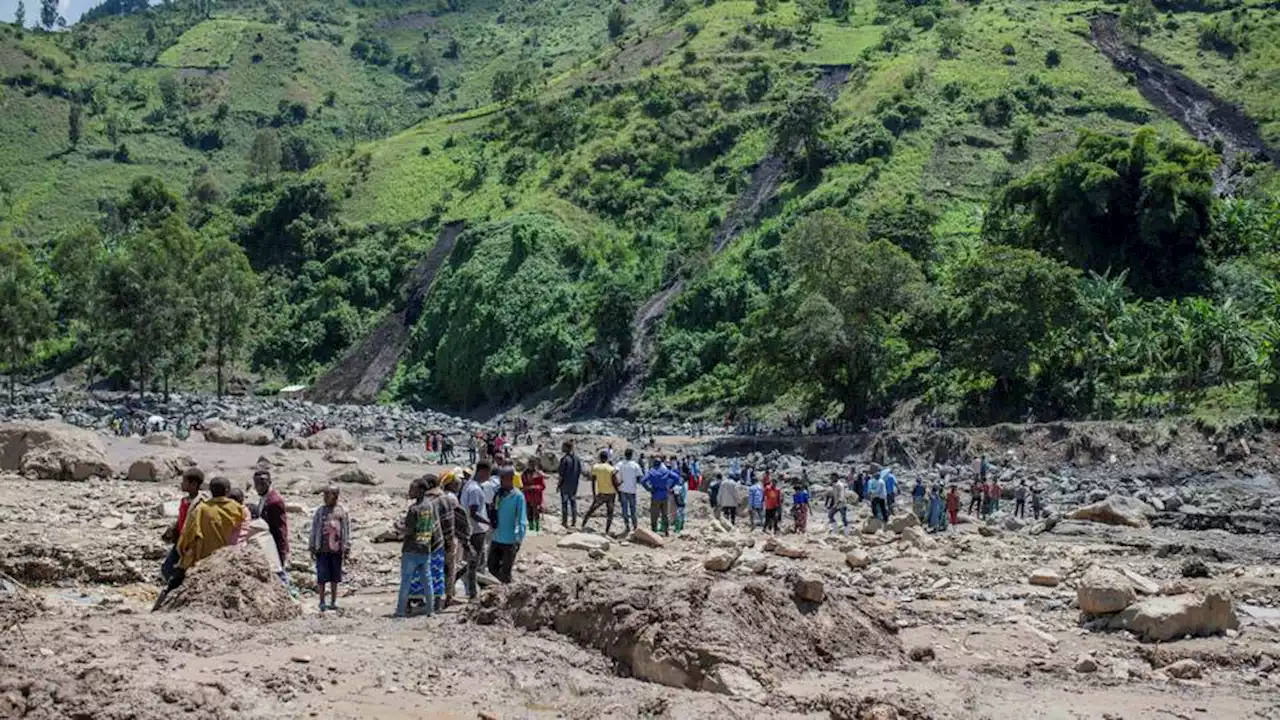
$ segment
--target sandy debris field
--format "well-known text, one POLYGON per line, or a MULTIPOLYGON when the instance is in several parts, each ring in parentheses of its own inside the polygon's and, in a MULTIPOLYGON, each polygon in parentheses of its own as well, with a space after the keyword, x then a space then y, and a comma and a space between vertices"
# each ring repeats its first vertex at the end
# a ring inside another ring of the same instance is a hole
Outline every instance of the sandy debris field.
MULTIPOLYGON (((789 515, 778 537, 713 520, 705 494, 690 491, 688 527, 656 548, 620 535, 584 539, 561 527, 552 479, 542 533, 531 533, 520 552, 512 585, 489 587, 475 600, 431 617, 393 619, 401 547, 393 537, 411 479, 440 469, 418 450, 380 442, 343 451, 208 441, 76 436, 28 439, 21 449, 0 430, 0 717, 85 719, 350 717, 787 718, 1280 718, 1280 538, 1266 518, 1280 511, 1270 435, 1256 438, 1246 458, 1170 447, 1082 460, 1022 438, 1005 438, 1026 450, 1000 468, 1007 476, 1045 483, 1051 519, 1018 521, 1005 510, 987 523, 970 518, 940 534, 926 533, 903 500, 886 528, 874 523, 866 506, 853 510, 848 533, 830 532, 817 487, 807 533, 794 535, 789 515), (175 473, 190 463, 244 486, 258 467, 269 467, 290 508, 291 575, 299 600, 281 604, 265 574, 230 556, 176 607, 150 613, 179 493, 175 473), (340 474, 362 481, 340 483, 355 535, 339 612, 319 613, 305 540, 319 490, 340 474)), ((740 457, 794 478, 803 471, 820 484, 830 472, 851 466, 761 447, 740 457)), ((728 468, 725 443, 658 437, 661 450, 702 455, 708 471, 728 468)), ((937 475, 918 460, 916 467, 895 469, 907 494, 917 474, 937 475)), ((623 438, 580 437, 580 448, 628 445, 623 438)), ((647 498, 642 490, 639 516, 646 523, 647 498)), ((602 533, 603 517, 587 530, 602 533)))

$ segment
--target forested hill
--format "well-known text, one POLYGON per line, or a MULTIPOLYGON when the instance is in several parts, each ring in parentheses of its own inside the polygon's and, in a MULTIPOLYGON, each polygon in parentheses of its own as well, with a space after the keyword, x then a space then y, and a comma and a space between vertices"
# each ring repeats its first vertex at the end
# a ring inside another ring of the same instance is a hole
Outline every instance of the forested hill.
POLYGON ((383 397, 461 408, 548 400, 563 408, 721 414, 727 409, 850 416, 937 416, 965 422, 1186 412, 1210 416, 1271 411, 1280 401, 1280 188, 1272 149, 1280 145, 1280 17, 1261 0, 1134 0, 1130 2, 893 0, 536 0, 175 2, 159 7, 113 0, 64 32, 0 27, 0 339, 5 369, 148 386, 209 388, 226 377, 261 391, 323 375, 383 318, 405 323, 401 360, 382 385, 383 397), (1237 107, 1230 115, 1180 113, 1178 100, 1237 107), (465 225, 446 253, 428 254, 442 226, 465 225))

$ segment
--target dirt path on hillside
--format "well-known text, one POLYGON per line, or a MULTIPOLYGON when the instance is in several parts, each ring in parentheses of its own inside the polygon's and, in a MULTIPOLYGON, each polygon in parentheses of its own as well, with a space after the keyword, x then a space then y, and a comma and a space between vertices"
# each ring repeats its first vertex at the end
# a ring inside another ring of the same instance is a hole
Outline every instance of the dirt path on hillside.
POLYGON ((1215 140, 1221 141, 1223 160, 1214 173, 1215 191, 1222 195, 1232 195, 1244 180, 1235 161, 1242 156, 1263 159, 1280 168, 1280 152, 1267 146, 1261 137, 1256 122, 1246 116, 1241 108, 1221 98, 1184 74, 1170 67, 1148 51, 1130 45, 1121 35, 1116 14, 1102 13, 1090 20, 1092 41, 1120 70, 1134 74, 1143 97, 1175 120, 1200 141, 1212 145, 1215 140))
POLYGON ((331 369, 319 378, 308 392, 309 400, 328 403, 361 404, 374 402, 393 374, 408 343, 411 331, 419 316, 439 269, 454 247, 456 239, 463 229, 461 221, 442 226, 434 246, 412 272, 404 284, 406 299, 398 309, 389 313, 331 369))
MULTIPOLYGON (((646 300, 637 311, 632 322, 633 347, 617 383, 595 382, 580 389, 566 405, 567 415, 582 415, 602 412, 612 415, 625 414, 640 396, 655 352, 656 328, 665 316, 670 304, 685 288, 685 278, 677 278, 646 300)), ((752 224, 766 204, 775 194, 785 175, 787 160, 785 154, 770 152, 752 172, 749 183, 736 199, 732 208, 712 235, 711 248, 713 254, 718 254, 752 224)), ((834 97, 848 79, 851 69, 847 66, 825 66, 813 86, 834 97)))

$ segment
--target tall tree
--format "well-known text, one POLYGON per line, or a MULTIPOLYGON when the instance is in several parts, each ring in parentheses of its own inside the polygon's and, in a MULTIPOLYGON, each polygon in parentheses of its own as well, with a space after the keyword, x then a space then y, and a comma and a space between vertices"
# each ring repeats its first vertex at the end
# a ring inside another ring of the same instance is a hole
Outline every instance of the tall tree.
POLYGON ((58 0, 41 0, 41 9, 40 20, 46 31, 51 30, 57 24, 58 16, 58 0))
POLYGON ((105 248, 103 237, 95 225, 87 224, 68 231, 55 241, 50 258, 50 265, 56 279, 54 297, 58 321, 64 324, 77 319, 84 319, 89 312, 92 298, 90 290, 94 285, 94 279, 103 260, 105 248))
POLYGON ((1141 44, 1143 38, 1151 33, 1158 19, 1158 12, 1151 0, 1128 0, 1120 16, 1120 26, 1129 33, 1141 44))
POLYGON ((265 129, 258 132, 253 141, 248 157, 251 174, 269 176, 279 171, 282 157, 282 149, 278 134, 274 130, 265 129))
POLYGON ((197 261, 198 283, 198 299, 205 336, 210 346, 216 370, 217 395, 222 396, 225 386, 224 368, 238 359, 245 350, 252 310, 257 290, 257 280, 241 247, 226 239, 206 241, 197 261))
POLYGON ((23 28, 25 25, 26 13, 24 0, 18 0, 18 2, 15 10, 14 23, 18 28, 23 28))
POLYGON ((10 405, 14 402, 16 378, 24 370, 34 344, 47 335, 50 325, 50 305, 42 290, 39 272, 25 245, 19 241, 10 240, 0 243, 0 349, 3 353, 3 362, 8 380, 10 405))
POLYGON ((607 28, 610 39, 616 39, 624 33, 629 23, 625 8, 620 2, 612 6, 607 18, 607 28))
POLYGON ((82 134, 82 109, 80 103, 74 102, 70 104, 68 114, 68 139, 70 147, 74 149, 78 147, 82 134))
POLYGON ((811 177, 825 148, 823 133, 834 117, 830 98, 824 93, 811 87, 798 92, 789 99, 775 125, 775 145, 778 151, 788 153, 803 152, 806 175, 811 177))
POLYGON ((194 263, 198 250, 198 238, 177 214, 169 214, 159 223, 126 236, 102 265, 99 279, 95 318, 97 349, 101 358, 118 369, 127 379, 137 379, 143 394, 157 376, 167 385, 192 370, 198 358, 199 328, 194 263))

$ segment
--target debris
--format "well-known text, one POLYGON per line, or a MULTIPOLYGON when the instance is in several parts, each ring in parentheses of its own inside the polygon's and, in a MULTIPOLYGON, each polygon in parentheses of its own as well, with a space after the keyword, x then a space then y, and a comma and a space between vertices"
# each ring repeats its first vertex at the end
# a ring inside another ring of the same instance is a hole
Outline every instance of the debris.
POLYGON ((1136 598, 1133 587, 1125 577, 1113 571, 1094 567, 1086 573, 1077 588, 1077 599, 1080 610, 1089 615, 1099 615, 1117 613, 1129 606, 1136 598))
POLYGON ((1057 571, 1047 568, 1038 568, 1032 572, 1029 578, 1029 583, 1033 585, 1048 587, 1055 587, 1061 583, 1061 576, 1057 571))

